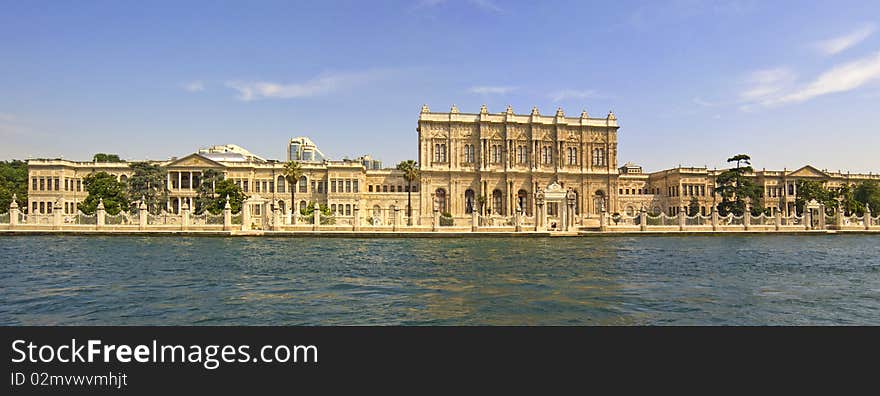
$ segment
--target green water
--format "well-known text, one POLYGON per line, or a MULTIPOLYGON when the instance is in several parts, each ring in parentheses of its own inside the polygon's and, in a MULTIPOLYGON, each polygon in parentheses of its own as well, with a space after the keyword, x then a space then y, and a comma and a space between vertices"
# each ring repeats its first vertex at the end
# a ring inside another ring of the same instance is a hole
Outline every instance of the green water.
POLYGON ((611 325, 880 324, 880 237, 868 235, 794 236, 775 235, 735 236, 552 238, 376 239, 312 238, 269 238, 13 236, 0 237, 0 325, 137 325, 504 325, 611 325))

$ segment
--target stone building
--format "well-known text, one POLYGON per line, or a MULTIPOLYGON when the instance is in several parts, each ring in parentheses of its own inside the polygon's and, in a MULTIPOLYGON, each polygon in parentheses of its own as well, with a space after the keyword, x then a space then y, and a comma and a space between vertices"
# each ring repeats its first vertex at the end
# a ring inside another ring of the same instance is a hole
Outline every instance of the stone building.
MULTIPOLYGON (((510 224, 514 216, 520 216, 524 225, 565 223, 565 227, 598 227, 601 211, 633 216, 643 209, 652 214, 674 215, 686 209, 695 197, 702 213, 707 215, 720 199, 714 195, 714 180, 723 170, 700 167, 680 167, 648 173, 633 162, 618 166, 617 134, 620 127, 613 112, 595 119, 585 112, 570 118, 560 108, 552 115, 542 115, 536 107, 528 114, 515 114, 509 105, 502 113, 490 113, 485 105, 476 113, 461 113, 454 105, 449 112, 433 112, 424 105, 418 117, 417 159, 422 175, 412 186, 413 225, 431 225, 438 213, 448 214, 455 225, 472 225, 476 210, 482 225, 510 224)), ((184 205, 191 208, 204 172, 213 168, 236 182, 253 201, 264 203, 251 209, 255 216, 276 207, 287 213, 291 207, 302 208, 311 202, 327 205, 338 217, 352 216, 357 205, 361 219, 372 225, 389 224, 392 217, 406 212, 408 184, 399 170, 380 167, 382 163, 366 155, 352 160, 328 160, 308 137, 295 137, 288 142, 287 155, 300 160, 304 174, 296 187, 295 202, 291 202, 289 187, 282 174, 284 162, 264 159, 236 145, 213 146, 184 157, 152 162, 167 170, 168 212, 179 213, 184 205)), ((60 159, 29 159, 28 213, 50 214, 56 206, 66 214, 76 214, 76 204, 87 196, 82 178, 93 172, 106 172, 125 182, 132 173, 127 163, 78 162, 60 159)), ((758 170, 749 175, 764 189, 764 206, 788 216, 794 209, 798 180, 817 180, 833 188, 869 179, 880 180, 880 175, 831 172, 807 166, 791 171, 758 170)))

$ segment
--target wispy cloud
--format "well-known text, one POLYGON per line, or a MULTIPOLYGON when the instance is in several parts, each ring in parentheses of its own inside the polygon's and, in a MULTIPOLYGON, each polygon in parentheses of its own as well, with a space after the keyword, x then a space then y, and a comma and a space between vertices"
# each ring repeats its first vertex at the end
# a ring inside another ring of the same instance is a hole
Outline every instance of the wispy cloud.
MULTIPOLYGON (((503 9, 497 5, 493 0, 464 0, 463 3, 469 4, 485 11, 497 13, 503 12, 503 9)), ((413 8, 415 10, 425 8, 430 8, 449 4, 450 0, 421 0, 416 2, 413 8)))
POLYGON ((742 101, 741 109, 748 110, 757 105, 767 107, 804 102, 824 95, 851 91, 880 80, 880 51, 869 56, 838 65, 820 74, 810 82, 804 83, 797 83, 795 74, 787 68, 781 68, 758 71, 751 74, 747 80, 749 87, 739 95, 742 101))
POLYGON ((577 90, 567 89, 554 92, 547 96, 555 102, 559 102, 570 99, 580 99, 595 98, 599 96, 595 90, 577 90))
POLYGON ((481 94, 485 95, 494 94, 507 94, 517 89, 516 87, 504 86, 475 86, 468 89, 468 92, 476 94, 481 94))
POLYGON ((747 88, 740 94, 740 98, 745 101, 752 102, 765 100, 786 90, 791 88, 797 77, 796 73, 787 67, 780 67, 778 68, 760 70, 752 72, 746 79, 747 88))
POLYGON ((239 100, 248 101, 263 99, 271 99, 304 98, 324 95, 352 88, 384 77, 388 72, 379 70, 372 70, 360 72, 334 73, 325 73, 306 81, 295 83, 282 83, 262 81, 227 81, 226 86, 239 92, 239 100))
POLYGON ((860 43, 872 35, 876 30, 876 25, 872 23, 869 23, 858 29, 845 35, 817 42, 813 45, 819 52, 825 55, 833 55, 844 51, 860 43))
POLYGON ((185 90, 189 92, 200 92, 206 90, 205 85, 202 81, 196 80, 197 81, 193 81, 186 83, 182 84, 181 87, 185 90))

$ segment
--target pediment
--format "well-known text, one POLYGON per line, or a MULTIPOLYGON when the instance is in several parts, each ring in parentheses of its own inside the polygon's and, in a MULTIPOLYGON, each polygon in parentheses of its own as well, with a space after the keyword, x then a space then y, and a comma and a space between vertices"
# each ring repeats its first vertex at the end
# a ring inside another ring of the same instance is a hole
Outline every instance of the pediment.
POLYGON ((221 163, 214 161, 203 156, 197 153, 195 153, 176 160, 168 164, 166 167, 181 167, 204 168, 210 168, 225 167, 221 163))
POLYGON ((788 176, 795 177, 807 177, 826 178, 830 176, 826 173, 821 171, 809 165, 803 167, 788 174, 788 176))

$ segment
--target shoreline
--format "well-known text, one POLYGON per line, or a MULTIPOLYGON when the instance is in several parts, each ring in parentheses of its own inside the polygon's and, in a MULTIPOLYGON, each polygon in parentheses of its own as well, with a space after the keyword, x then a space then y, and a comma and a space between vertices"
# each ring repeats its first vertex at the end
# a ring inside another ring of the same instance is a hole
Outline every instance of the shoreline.
POLYGON ((571 232, 551 231, 525 231, 517 232, 491 231, 463 232, 451 231, 447 232, 421 231, 282 231, 205 231, 183 230, 0 230, 0 237, 9 236, 58 235, 85 236, 171 236, 222 237, 283 237, 294 238, 298 237, 355 238, 470 238, 493 237, 520 238, 573 237, 624 237, 691 236, 758 235, 798 235, 802 236, 813 235, 880 235, 880 229, 871 230, 747 230, 707 231, 703 230, 685 231, 580 231, 571 232))

